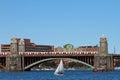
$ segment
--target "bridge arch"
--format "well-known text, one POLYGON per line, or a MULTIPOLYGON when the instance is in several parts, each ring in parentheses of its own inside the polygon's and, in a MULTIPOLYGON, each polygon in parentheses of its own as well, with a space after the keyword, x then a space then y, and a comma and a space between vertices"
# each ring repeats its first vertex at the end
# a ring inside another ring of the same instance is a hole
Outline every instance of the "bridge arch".
POLYGON ((93 66, 89 64, 79 60, 70 58, 46 58, 48 59, 43 59, 33 63, 25 67, 24 70, 26 70, 40 63, 51 60, 60 59, 70 60, 76 62, 83 64, 91 68, 95 68, 93 66))
POLYGON ((6 67, 4 66, 0 63, 0 68, 4 70, 6 70, 6 67))

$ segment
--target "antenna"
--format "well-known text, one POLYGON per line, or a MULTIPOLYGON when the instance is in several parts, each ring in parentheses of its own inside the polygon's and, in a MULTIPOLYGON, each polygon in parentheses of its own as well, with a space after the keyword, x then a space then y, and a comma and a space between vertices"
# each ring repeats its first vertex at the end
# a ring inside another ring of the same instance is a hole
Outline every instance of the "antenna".
POLYGON ((115 46, 114 45, 114 55, 116 52, 115 46))

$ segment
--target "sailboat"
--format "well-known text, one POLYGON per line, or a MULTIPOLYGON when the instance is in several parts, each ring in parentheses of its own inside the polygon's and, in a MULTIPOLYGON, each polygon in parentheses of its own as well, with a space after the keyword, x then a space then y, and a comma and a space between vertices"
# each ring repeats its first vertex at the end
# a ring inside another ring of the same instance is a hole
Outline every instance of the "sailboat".
POLYGON ((62 59, 61 59, 59 64, 57 68, 54 73, 56 75, 63 75, 64 74, 64 70, 63 63, 62 59))

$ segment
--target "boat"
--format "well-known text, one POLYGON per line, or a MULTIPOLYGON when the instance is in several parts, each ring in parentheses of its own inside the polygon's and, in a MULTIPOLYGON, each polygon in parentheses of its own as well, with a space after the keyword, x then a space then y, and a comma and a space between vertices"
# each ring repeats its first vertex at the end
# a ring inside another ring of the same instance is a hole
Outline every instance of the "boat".
POLYGON ((57 68, 54 73, 56 75, 63 75, 64 74, 64 70, 63 63, 62 59, 61 59, 59 64, 57 68))
POLYGON ((93 72, 108 72, 109 70, 101 68, 96 68, 98 69, 93 69, 93 72))

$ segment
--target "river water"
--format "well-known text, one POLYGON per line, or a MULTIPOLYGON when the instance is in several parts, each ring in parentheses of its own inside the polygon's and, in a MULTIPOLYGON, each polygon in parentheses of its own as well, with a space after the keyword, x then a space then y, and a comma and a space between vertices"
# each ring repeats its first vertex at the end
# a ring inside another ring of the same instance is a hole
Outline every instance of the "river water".
POLYGON ((22 72, 0 72, 0 80, 120 80, 120 70, 116 71, 108 72, 95 72, 89 71, 73 70, 65 70, 64 75, 62 76, 58 76, 54 75, 54 70, 41 70, 39 71, 22 72))

